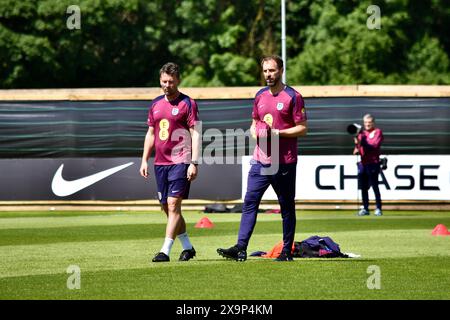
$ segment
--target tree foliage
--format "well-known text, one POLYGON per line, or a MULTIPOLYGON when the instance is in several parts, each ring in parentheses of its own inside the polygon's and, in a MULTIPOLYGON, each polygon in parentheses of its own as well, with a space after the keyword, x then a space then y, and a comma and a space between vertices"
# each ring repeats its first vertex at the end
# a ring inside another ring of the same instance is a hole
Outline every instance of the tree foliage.
MULTIPOLYGON (((280 54, 280 0, 254 0, 242 1, 220 0, 101 0, 78 0, 81 13, 81 30, 69 30, 65 24, 70 15, 65 11, 74 1, 62 0, 0 0, 0 88, 158 86, 158 70, 166 61, 174 61, 182 66, 183 86, 242 86, 263 84, 259 64, 260 57, 266 54, 280 54)), ((450 8, 446 0, 380 0, 375 3, 381 9, 381 29, 370 30, 366 24, 369 15, 366 10, 373 0, 287 0, 287 72, 289 84, 450 84, 450 39, 446 34, 450 27, 450 8)))

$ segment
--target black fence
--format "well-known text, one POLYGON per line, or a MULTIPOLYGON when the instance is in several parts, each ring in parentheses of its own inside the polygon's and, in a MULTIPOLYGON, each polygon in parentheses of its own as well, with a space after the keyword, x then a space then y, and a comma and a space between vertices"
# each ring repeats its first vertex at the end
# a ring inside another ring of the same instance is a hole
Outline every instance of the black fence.
MULTIPOLYGON (((144 138, 147 129, 146 122, 150 101, 24 101, 1 101, 0 106, 0 158, 24 158, 137 157, 141 155, 144 138)), ((362 122, 363 114, 370 113, 376 117, 377 126, 383 130, 385 137, 382 152, 389 154, 450 154, 450 98, 305 98, 309 130, 307 137, 298 140, 301 155, 340 155, 351 154, 354 145, 346 130, 347 125, 354 122, 362 122)), ((229 139, 236 139, 235 151, 240 150, 240 154, 251 154, 247 144, 237 141, 235 129, 247 130, 251 121, 252 99, 241 100, 198 100, 199 109, 205 135, 204 146, 208 145, 208 130, 214 128, 227 135, 229 139)), ((227 147, 225 138, 223 148, 227 147)))

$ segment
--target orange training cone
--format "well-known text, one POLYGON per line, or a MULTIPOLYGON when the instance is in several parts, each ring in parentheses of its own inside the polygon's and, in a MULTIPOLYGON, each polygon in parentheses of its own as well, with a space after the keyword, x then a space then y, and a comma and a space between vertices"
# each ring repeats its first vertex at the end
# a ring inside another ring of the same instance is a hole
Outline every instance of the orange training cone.
POLYGON ((448 231, 446 226, 442 224, 438 224, 434 229, 433 228, 432 235, 436 236, 439 235, 450 235, 450 232, 448 231))
POLYGON ((209 217, 204 217, 200 219, 195 226, 195 228, 213 228, 214 226, 214 224, 207 218, 209 217))

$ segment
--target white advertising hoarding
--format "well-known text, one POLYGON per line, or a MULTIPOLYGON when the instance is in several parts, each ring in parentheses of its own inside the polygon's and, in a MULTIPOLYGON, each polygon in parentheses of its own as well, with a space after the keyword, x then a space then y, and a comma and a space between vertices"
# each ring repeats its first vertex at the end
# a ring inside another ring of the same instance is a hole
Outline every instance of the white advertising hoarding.
MULTIPOLYGON (((382 199, 387 200, 450 200, 450 155, 389 155, 388 160, 388 167, 379 175, 379 185, 382 199)), ((355 200, 360 196, 357 192, 357 156, 298 156, 296 184, 296 199, 301 200, 355 200)), ((251 155, 242 158, 242 198, 244 199, 247 186, 247 178, 250 167, 251 155)), ((277 200, 276 194, 270 186, 264 195, 262 200, 277 200)), ((369 198, 374 200, 373 191, 369 189, 369 198)))

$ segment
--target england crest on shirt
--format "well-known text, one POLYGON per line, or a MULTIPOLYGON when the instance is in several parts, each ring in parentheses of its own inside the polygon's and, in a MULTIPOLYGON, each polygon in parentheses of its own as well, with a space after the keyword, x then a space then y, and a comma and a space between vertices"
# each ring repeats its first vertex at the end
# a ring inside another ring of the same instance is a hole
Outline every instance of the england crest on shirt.
POLYGON ((279 102, 276 107, 278 111, 281 111, 283 109, 284 105, 282 102, 279 102))
POLYGON ((172 111, 172 115, 175 116, 179 113, 179 109, 177 108, 173 108, 172 111))

